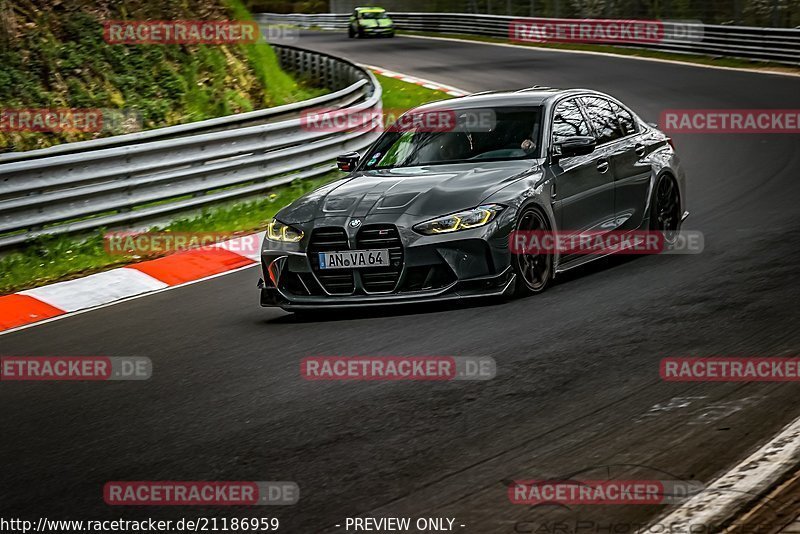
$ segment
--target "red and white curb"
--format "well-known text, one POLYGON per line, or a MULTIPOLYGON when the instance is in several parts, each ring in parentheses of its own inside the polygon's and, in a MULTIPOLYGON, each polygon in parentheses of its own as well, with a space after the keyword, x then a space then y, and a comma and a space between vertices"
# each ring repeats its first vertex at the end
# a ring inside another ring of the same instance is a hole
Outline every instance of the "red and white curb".
POLYGON ((399 79, 404 82, 421 86, 433 90, 444 92, 455 97, 465 96, 471 93, 452 86, 429 80, 396 72, 378 67, 369 65, 362 65, 365 67, 382 76, 399 79))
MULTIPOLYGON (((210 247, 189 250, 72 280, 52 284, 0 297, 0 335, 32 324, 99 307, 131 298, 188 284, 243 268, 259 264, 258 251, 247 245, 253 242, 254 236, 238 237, 210 247)), ((255 242, 261 244, 265 232, 255 234, 255 242)))

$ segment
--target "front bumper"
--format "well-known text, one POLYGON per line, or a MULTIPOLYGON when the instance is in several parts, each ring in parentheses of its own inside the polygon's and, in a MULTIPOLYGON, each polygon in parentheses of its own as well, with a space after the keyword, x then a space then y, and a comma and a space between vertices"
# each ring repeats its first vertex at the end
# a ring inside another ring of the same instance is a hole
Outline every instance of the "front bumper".
POLYGON ((502 274, 462 281, 458 281, 441 289, 372 295, 324 296, 288 296, 278 288, 261 286, 261 305, 265 307, 280 307, 285 310, 290 311, 329 308, 354 308, 403 304, 417 304, 429 302, 439 302, 471 298, 509 295, 513 290, 516 277, 509 266, 502 274))
POLYGON ((361 32, 365 35, 375 36, 388 35, 394 35, 395 31, 394 27, 372 27, 368 28, 362 27, 361 32))
MULTIPOLYGON (((346 249, 390 248, 392 268, 319 271, 313 235, 303 247, 304 251, 276 250, 269 241, 262 251, 262 278, 259 282, 262 306, 277 306, 287 310, 353 307, 438 301, 508 294, 513 288, 515 280, 507 244, 508 230, 499 230, 497 225, 491 224, 487 228, 476 229, 449 235, 423 236, 388 225, 372 225, 364 226, 363 231, 372 232, 392 227, 394 243, 389 242, 372 247, 364 247, 360 240, 362 234, 350 232, 345 238, 345 230, 341 227, 341 239, 347 239, 346 249)), ((313 231, 323 233, 334 229, 318 228, 313 231)), ((331 234, 326 234, 325 239, 331 239, 331 234)))

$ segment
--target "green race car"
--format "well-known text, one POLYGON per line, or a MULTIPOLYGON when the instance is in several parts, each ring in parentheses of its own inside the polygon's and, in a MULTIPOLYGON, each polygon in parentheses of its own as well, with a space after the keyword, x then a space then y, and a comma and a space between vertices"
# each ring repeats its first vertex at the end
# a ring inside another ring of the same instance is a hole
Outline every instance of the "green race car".
POLYGON ((348 36, 351 38, 357 37, 362 38, 368 36, 382 36, 393 37, 395 33, 394 23, 388 16, 384 8, 377 7, 356 7, 350 17, 348 28, 348 36))

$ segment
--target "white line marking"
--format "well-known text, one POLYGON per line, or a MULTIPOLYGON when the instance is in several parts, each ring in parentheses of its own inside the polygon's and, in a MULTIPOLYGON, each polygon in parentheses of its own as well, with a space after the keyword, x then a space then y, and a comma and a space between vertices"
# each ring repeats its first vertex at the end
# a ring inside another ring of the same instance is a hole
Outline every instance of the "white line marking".
POLYGON ((52 284, 19 292, 22 295, 27 295, 66 312, 72 312, 88 308, 93 308, 117 300, 165 288, 168 285, 138 270, 127 268, 117 268, 76 279, 52 284))
MULTIPOLYGON (((754 453, 709 485, 707 489, 678 508, 657 520, 653 525, 670 525, 670 532, 694 532, 691 527, 701 525, 704 532, 714 532, 720 524, 732 518, 743 506, 763 493, 788 471, 796 468, 800 459, 800 417, 787 426, 778 434, 754 453)), ((649 531, 656 532, 650 527, 649 531)))
POLYGON ((467 43, 523 49, 531 51, 582 54, 595 55, 627 59, 667 63, 685 66, 713 69, 726 70, 759 74, 763 74, 796 77, 800 77, 800 73, 784 72, 723 66, 719 66, 665 59, 619 54, 607 52, 590 51, 582 50, 573 50, 517 45, 509 43, 497 43, 465 39, 460 39, 448 37, 418 36, 420 35, 403 34, 403 37, 419 39, 428 39, 435 40, 452 41, 460 43, 467 43))

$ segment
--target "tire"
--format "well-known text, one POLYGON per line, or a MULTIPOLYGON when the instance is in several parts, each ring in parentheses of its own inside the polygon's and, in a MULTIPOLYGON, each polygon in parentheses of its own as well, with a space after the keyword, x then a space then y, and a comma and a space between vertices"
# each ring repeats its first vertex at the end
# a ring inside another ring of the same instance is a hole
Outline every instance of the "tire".
MULTIPOLYGON (((553 254, 512 254, 511 262, 516 278, 514 295, 518 297, 531 295, 543 292, 550 284, 553 278, 553 254)), ((518 216, 514 231, 552 231, 547 218, 539 208, 529 207, 522 210, 518 216)))
POLYGON ((677 233, 680 227, 681 220, 680 203, 680 195, 677 184, 672 176, 664 173, 656 183, 651 200, 650 231, 661 232, 664 236, 664 245, 668 248, 674 246, 677 240, 677 233))
POLYGON ((348 38, 352 38, 351 39, 355 37, 355 34, 352 28, 352 26, 348 26, 348 38))

